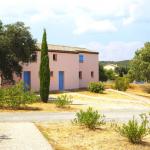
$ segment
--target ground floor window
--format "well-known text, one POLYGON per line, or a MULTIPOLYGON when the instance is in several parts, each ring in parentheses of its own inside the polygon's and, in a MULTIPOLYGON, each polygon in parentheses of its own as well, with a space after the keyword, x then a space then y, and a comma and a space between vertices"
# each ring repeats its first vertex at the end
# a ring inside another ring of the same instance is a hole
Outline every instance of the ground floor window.
POLYGON ((53 71, 50 71, 50 77, 53 77, 53 71))
POLYGON ((91 78, 95 77, 94 76, 94 72, 92 70, 91 72, 91 78))
POLYGON ((82 79, 82 71, 79 71, 79 79, 82 79))

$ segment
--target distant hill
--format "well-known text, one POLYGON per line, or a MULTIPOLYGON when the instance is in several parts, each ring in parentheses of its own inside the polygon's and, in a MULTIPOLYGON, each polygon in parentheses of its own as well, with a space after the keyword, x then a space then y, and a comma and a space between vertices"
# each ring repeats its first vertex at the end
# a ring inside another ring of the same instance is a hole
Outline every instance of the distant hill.
POLYGON ((124 67, 129 66, 130 60, 124 60, 122 61, 100 61, 100 64, 104 66, 104 65, 111 64, 116 64, 120 67, 124 67))

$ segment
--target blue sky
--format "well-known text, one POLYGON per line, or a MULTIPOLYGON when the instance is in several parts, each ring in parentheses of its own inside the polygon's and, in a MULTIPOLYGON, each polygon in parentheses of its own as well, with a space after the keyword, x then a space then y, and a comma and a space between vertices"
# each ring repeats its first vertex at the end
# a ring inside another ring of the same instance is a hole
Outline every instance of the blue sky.
POLYGON ((47 32, 48 43, 75 46, 85 47, 89 49, 99 51, 100 54, 99 57, 100 60, 120 60, 131 59, 134 55, 134 53, 138 48, 143 47, 144 42, 150 41, 150 10, 149 8, 150 4, 150 0, 73 0, 9 0, 0 0, 0 15, 2 22, 6 24, 11 23, 18 21, 23 21, 28 26, 30 26, 32 35, 40 42, 42 37, 43 28, 46 28, 47 32))

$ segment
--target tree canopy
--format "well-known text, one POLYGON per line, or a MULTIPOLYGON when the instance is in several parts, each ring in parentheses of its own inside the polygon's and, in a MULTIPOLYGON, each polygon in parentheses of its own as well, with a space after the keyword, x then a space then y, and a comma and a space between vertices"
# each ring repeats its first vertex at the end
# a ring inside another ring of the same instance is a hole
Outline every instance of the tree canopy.
POLYGON ((9 24, 5 25, 0 21, 0 74, 2 77, 3 78, 8 80, 12 80, 12 75, 13 73, 20 74, 22 70, 21 63, 28 62, 32 60, 32 55, 35 51, 37 48, 36 44, 36 40, 32 38, 32 36, 29 30, 29 27, 25 26, 26 25, 22 22, 17 22, 13 24, 9 24))
POLYGON ((99 81, 107 81, 108 79, 108 77, 106 71, 103 66, 104 65, 99 64, 99 81))
POLYGON ((130 66, 129 75, 132 80, 141 81, 143 81, 150 82, 150 42, 146 42, 144 45, 144 47, 136 51, 135 55, 132 61, 131 62, 130 66))

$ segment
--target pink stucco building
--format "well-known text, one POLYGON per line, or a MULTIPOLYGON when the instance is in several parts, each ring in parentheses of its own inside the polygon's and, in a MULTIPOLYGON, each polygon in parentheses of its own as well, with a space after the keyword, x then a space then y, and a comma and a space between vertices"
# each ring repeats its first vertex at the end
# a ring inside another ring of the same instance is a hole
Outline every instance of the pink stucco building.
MULTIPOLYGON (((98 52, 89 51, 88 49, 82 48, 65 46, 53 45, 48 45, 49 52, 49 57, 50 63, 49 61, 50 71, 50 90, 65 90, 83 88, 87 87, 89 82, 97 82, 99 78, 98 71, 98 52)), ((36 54, 37 58, 35 62, 23 65, 23 69, 22 78, 26 84, 28 84, 31 88, 31 89, 35 91, 39 91, 40 87, 39 75, 40 57, 40 51, 37 51, 36 54)))

